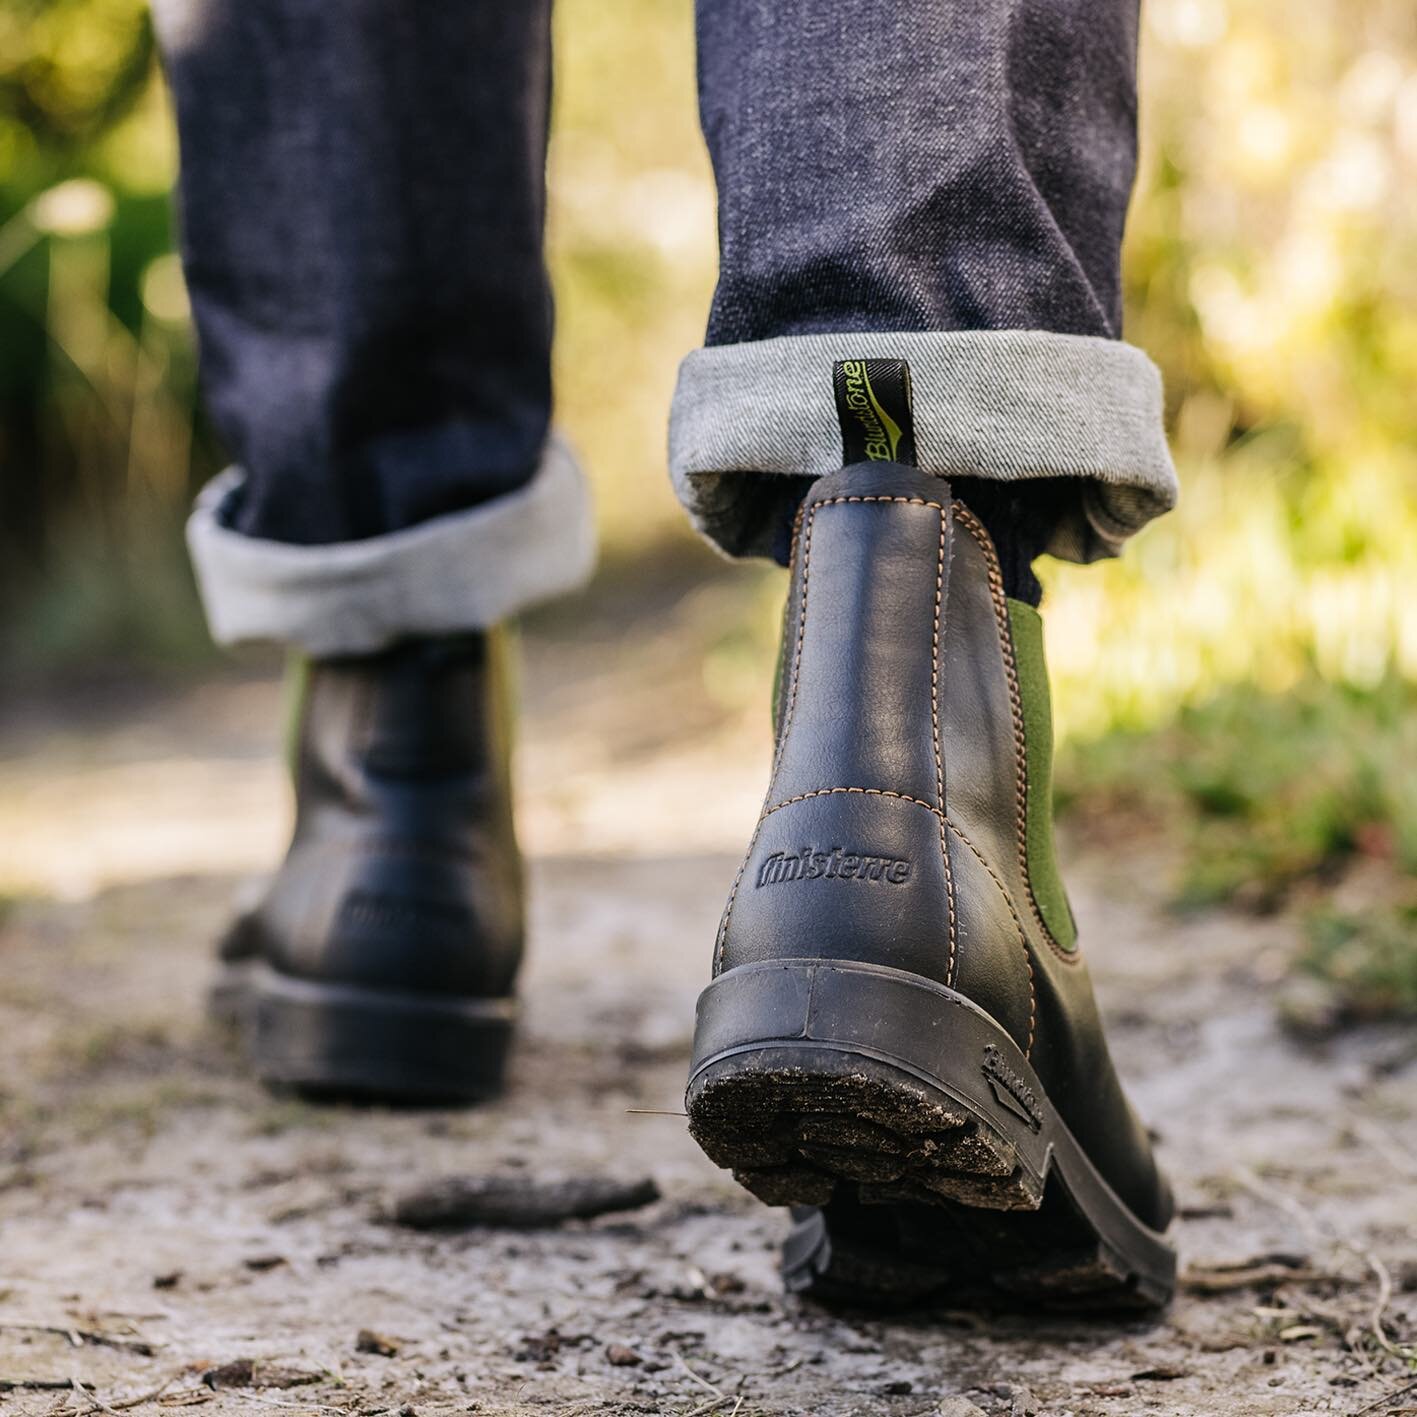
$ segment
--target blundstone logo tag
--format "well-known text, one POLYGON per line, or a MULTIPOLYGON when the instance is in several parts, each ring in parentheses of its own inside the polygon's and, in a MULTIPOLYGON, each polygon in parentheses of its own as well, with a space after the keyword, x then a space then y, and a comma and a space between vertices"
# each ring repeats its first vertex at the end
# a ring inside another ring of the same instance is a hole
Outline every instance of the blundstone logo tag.
POLYGON ((845 466, 866 461, 884 461, 915 465, 912 395, 909 366, 905 361, 888 359, 856 359, 836 362, 833 369, 833 387, 842 433, 845 466))
POLYGON ((1043 1113, 1035 1093, 1007 1063, 996 1046, 989 1044, 984 1049, 982 1069, 997 1103, 1005 1110, 1025 1121, 1034 1132, 1040 1131, 1043 1123, 1043 1113))
POLYGON ((798 854, 773 853, 761 866, 756 877, 755 888, 792 882, 822 880, 850 880, 891 885, 903 885, 910 879, 912 864, 908 859, 849 852, 838 846, 821 852, 808 845, 798 854))

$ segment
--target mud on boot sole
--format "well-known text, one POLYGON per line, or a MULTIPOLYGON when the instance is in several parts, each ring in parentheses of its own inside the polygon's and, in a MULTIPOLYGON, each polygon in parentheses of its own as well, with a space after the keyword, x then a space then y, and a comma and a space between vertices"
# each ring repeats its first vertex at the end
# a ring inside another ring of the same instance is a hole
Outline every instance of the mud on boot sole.
POLYGON ((789 1287, 823 1299, 886 1304, 987 1295, 1068 1307, 1145 1309, 1165 1303, 1174 1287, 1175 1255, 1163 1236, 1146 1226, 1107 1185, 1054 1110, 1022 1052, 994 1021, 959 994, 914 975, 871 965, 805 960, 742 966, 719 977, 701 996, 687 1103, 690 1132, 708 1156, 767 1204, 797 1207, 783 1265, 789 1287))

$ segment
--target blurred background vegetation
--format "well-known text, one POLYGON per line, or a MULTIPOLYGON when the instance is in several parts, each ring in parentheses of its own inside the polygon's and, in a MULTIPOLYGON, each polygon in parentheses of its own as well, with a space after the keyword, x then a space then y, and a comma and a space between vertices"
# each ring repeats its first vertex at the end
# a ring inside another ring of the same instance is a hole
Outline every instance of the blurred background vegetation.
MULTIPOLYGON (((1143 157, 1127 252, 1128 334, 1162 365, 1184 495, 1181 511, 1145 532, 1120 563, 1046 569, 1051 654, 1064 747, 1059 792, 1081 828, 1121 843, 1142 823, 1180 843, 1176 901, 1294 908, 1308 922, 1302 966, 1337 988, 1335 1008, 1364 1012, 1417 1007, 1417 10, 1405 0, 1147 0, 1143 49, 1143 157)), ((103 663, 139 673, 211 664, 179 538, 189 497, 221 460, 197 413, 194 359, 167 205, 177 148, 141 0, 6 0, 0 33, 0 679, 56 678, 103 663)), ((687 561, 690 544, 663 475, 664 420, 678 358, 697 342, 714 274, 712 182, 695 124, 690 0, 562 0, 558 15, 550 248, 560 308, 559 413, 596 481, 610 578, 651 562, 687 561)), ((768 570, 741 576, 733 615, 699 644, 705 693, 731 707, 758 690, 775 633, 780 580, 768 570)))

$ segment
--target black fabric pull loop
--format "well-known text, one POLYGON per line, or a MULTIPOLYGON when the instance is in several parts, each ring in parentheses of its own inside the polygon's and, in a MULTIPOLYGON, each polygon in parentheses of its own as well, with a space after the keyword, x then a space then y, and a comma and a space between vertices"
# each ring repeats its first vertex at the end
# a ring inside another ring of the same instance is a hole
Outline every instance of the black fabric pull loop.
POLYGON ((910 370, 907 361, 891 359, 860 359, 837 361, 833 367, 833 388, 842 433, 844 466, 875 460, 917 466, 910 370))

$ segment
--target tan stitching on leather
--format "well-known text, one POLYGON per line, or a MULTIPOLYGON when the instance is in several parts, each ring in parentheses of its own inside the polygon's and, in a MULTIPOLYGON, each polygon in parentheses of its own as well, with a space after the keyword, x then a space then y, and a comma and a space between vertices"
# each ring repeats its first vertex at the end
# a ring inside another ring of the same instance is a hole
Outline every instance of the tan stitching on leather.
POLYGON ((942 820, 969 850, 988 873, 998 888, 1014 921, 1027 966, 1030 997, 1030 1010, 1027 1043, 1024 1052, 1026 1058, 1030 1056, 1035 1037, 1037 1012, 1036 975, 1032 962, 1026 932, 1005 885, 993 867, 958 825, 945 814, 942 820))
POLYGON ((716 977, 721 972, 729 924, 737 892, 767 815, 766 811, 761 814, 750 841, 742 862, 734 879, 720 928, 715 955, 713 972, 716 977))
POLYGON ((763 815, 765 817, 788 806, 814 798, 827 795, 850 794, 875 796, 905 801, 922 807, 938 816, 942 815, 937 807, 928 801, 891 790, 850 786, 840 786, 806 792, 773 804, 765 809, 763 815))
POLYGON ((931 507, 944 511, 943 503, 918 497, 872 495, 868 496, 851 495, 825 499, 814 505, 813 511, 821 507, 840 504, 849 504, 890 503, 931 507))
POLYGON ((807 515, 802 541, 803 559, 802 591, 799 605, 797 629, 788 701, 773 767, 773 775, 777 772, 790 730, 797 697, 805 633, 810 574, 812 538, 817 506, 807 515))
MULTIPOLYGON (((801 552, 801 535, 805 509, 805 505, 799 505, 794 515, 792 524, 788 570, 789 591, 784 605, 782 635, 785 639, 792 625, 793 599, 791 589, 801 552)), ((772 773, 776 773, 783 738, 782 729, 785 722, 786 696, 790 688, 787 675, 783 674, 776 686, 776 700, 773 705, 774 734, 776 740, 772 773)))
POLYGON ((965 504, 957 500, 953 503, 955 519, 969 531, 979 545, 985 559, 993 606, 1002 644, 1014 729, 1016 772, 1016 835, 1020 870, 1025 884, 1031 914, 1050 950, 1064 963, 1075 964, 1081 960, 1081 948, 1065 951, 1055 939, 1044 921, 1034 896, 1027 863, 1027 800, 1028 786, 1021 698, 1014 655, 1003 581, 996 554, 986 531, 965 504))
POLYGON ((946 889, 948 948, 945 983, 947 987, 953 987, 956 976, 957 934, 957 915, 951 859, 945 827, 944 777, 939 725, 940 635, 948 529, 948 518, 943 506, 940 510, 940 535, 933 617, 931 680, 932 747, 935 759, 940 841, 946 889))
POLYGON ((837 786, 803 793, 776 803, 766 808, 762 819, 788 806, 826 795, 849 794, 874 796, 904 801, 923 808, 939 818, 942 832, 947 826, 983 866, 999 890, 1014 922, 1024 953, 1029 976, 1030 1002, 1029 1034, 1025 1052, 1027 1057, 1033 1045, 1037 1013, 1035 973, 1028 950, 1026 932, 1006 886, 999 875, 960 827, 940 808, 926 800, 889 790, 851 786, 837 786))

